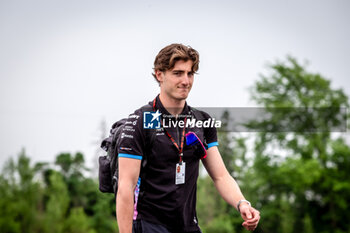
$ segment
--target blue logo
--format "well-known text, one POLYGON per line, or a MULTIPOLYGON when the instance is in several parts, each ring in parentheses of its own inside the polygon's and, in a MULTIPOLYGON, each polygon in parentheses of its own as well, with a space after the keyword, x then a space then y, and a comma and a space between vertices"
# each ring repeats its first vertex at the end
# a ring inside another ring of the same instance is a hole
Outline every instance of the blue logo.
POLYGON ((158 109, 156 112, 144 112, 144 116, 143 120, 144 120, 143 124, 145 129, 159 129, 161 126, 160 118, 161 114, 158 109))

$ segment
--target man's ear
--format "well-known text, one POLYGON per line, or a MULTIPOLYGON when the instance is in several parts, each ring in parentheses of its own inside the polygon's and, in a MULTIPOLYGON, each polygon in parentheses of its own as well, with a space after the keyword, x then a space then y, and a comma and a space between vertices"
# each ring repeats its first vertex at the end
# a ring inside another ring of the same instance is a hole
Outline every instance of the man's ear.
POLYGON ((157 80, 161 83, 162 82, 164 77, 163 78, 164 75, 162 71, 158 70, 156 70, 155 73, 157 80))

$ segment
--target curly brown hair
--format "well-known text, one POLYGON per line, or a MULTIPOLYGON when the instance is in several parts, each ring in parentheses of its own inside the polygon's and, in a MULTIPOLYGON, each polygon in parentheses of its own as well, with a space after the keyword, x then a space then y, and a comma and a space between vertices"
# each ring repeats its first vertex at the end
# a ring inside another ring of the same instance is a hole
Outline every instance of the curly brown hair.
MULTIPOLYGON (((161 50, 160 51, 156 57, 154 63, 154 72, 158 70, 162 72, 164 72, 168 70, 170 70, 174 67, 176 62, 180 60, 186 61, 191 60, 193 61, 192 70, 194 73, 198 71, 199 67, 199 53, 194 49, 189 46, 187 46, 180 44, 172 44, 165 47, 161 50)), ((152 74, 157 82, 159 83, 159 82, 156 77, 155 73, 152 73, 152 74)))

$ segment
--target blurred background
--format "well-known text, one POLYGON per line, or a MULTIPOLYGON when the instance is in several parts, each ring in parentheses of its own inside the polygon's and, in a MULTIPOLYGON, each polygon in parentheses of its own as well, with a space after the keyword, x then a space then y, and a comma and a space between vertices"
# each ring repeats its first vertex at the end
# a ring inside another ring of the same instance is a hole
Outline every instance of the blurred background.
MULTIPOLYGON (((100 193, 97 188, 97 157, 103 153, 99 145, 113 123, 154 98, 158 92, 158 86, 151 75, 154 59, 161 48, 172 43, 181 43, 195 48, 200 54, 200 68, 188 101, 191 106, 206 107, 349 107, 350 84, 347 80, 350 52, 349 2, 345 0, 298 1, 178 1, 174 2, 156 1, 27 1, 0 1, 0 163, 1 167, 0 190, 0 232, 118 232, 115 216, 114 196, 100 193)), ((268 120, 247 123, 255 132, 219 132, 220 151, 231 174, 238 180, 245 195, 261 212, 261 222, 256 232, 350 232, 348 207, 350 199, 350 143, 348 131, 332 132, 346 117, 335 111, 325 115, 312 114, 296 119, 294 113, 272 111, 268 120), (270 132, 281 121, 307 130, 295 132, 270 132), (320 132, 306 133, 309 127, 318 128, 320 132), (329 119, 328 125, 317 119, 329 119)), ((219 198, 204 170, 198 182, 198 216, 203 232, 243 232, 240 216, 219 198)), ((222 118, 228 122, 234 121, 234 117, 227 114, 222 118)))

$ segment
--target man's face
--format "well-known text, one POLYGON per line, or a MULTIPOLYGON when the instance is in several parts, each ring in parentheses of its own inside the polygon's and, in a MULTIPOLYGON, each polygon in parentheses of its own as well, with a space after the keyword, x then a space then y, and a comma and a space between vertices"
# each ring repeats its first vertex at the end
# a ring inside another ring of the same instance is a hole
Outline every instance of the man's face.
POLYGON ((190 60, 186 61, 180 60, 175 63, 173 69, 163 72, 159 71, 155 72, 160 83, 161 92, 165 94, 169 98, 177 100, 185 100, 187 97, 192 87, 193 82, 194 78, 194 73, 192 70, 193 61, 190 60))

